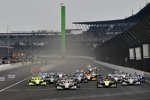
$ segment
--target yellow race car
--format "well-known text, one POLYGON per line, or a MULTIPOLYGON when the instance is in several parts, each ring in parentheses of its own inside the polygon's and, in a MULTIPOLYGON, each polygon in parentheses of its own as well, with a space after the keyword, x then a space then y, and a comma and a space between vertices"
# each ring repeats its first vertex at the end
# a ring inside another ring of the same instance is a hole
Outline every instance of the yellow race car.
POLYGON ((46 86, 47 85, 45 80, 41 79, 43 78, 39 76, 33 76, 28 82, 29 87, 30 86, 39 85, 46 86))
POLYGON ((97 88, 108 87, 112 87, 116 88, 117 86, 117 84, 114 80, 107 77, 103 79, 99 79, 97 82, 97 88))

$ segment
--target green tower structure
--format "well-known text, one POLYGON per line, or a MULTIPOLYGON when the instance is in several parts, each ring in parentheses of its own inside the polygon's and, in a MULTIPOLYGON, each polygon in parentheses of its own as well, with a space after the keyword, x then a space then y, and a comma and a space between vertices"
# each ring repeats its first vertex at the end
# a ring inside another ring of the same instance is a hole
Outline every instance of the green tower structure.
POLYGON ((66 24, 65 11, 65 6, 62 5, 61 8, 61 52, 62 56, 65 56, 66 50, 66 24))

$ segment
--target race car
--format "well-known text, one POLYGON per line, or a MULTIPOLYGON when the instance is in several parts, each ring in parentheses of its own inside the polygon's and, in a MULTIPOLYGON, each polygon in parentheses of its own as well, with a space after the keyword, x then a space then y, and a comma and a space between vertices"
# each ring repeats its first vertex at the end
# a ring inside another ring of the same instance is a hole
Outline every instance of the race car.
POLYGON ((95 71, 99 71, 100 69, 101 68, 94 66, 96 67, 93 67, 94 72, 95 71))
POLYGON ((139 75, 137 77, 140 81, 141 83, 145 83, 145 78, 146 77, 139 75))
POLYGON ((42 72, 38 74, 40 76, 44 79, 49 76, 49 74, 45 72, 42 72))
POLYGON ((44 79, 40 76, 36 76, 32 77, 28 82, 29 87, 30 86, 37 85, 41 85, 46 86, 47 85, 45 80, 42 80, 44 79))
POLYGON ((57 72, 57 76, 60 78, 62 78, 64 74, 63 72, 57 72))
POLYGON ((110 77, 113 78, 117 83, 121 83, 123 78, 122 77, 121 75, 114 75, 110 77))
POLYGON ((123 86, 132 85, 141 85, 141 84, 140 80, 132 76, 126 76, 122 81, 121 85, 123 86))
POLYGON ((141 83, 144 83, 145 81, 145 77, 139 74, 138 74, 135 72, 133 76, 135 78, 139 80, 140 80, 141 83))
POLYGON ((86 70, 90 72, 93 71, 92 64, 91 66, 90 64, 86 66, 86 70))
POLYGON ((98 74, 94 71, 90 72, 87 72, 84 74, 88 80, 92 81, 96 81, 97 80, 97 76, 98 74))
POLYGON ((88 81, 87 77, 83 74, 85 73, 77 73, 79 74, 74 74, 73 76, 75 81, 76 80, 78 82, 83 83, 87 83, 88 81))
POLYGON ((57 83, 56 90, 60 90, 69 89, 77 90, 78 86, 78 83, 73 80, 74 79, 66 78, 68 79, 63 79, 58 81, 57 83))
POLYGON ((125 77, 130 75, 122 71, 115 71, 110 74, 107 75, 112 78, 116 81, 116 82, 121 83, 123 78, 125 78, 125 77))
POLYGON ((56 82, 59 76, 54 72, 50 72, 47 74, 48 75, 44 77, 46 78, 42 78, 48 83, 53 84, 55 83, 55 80, 56 82))
POLYGON ((96 81, 97 79, 98 74, 97 73, 96 71, 92 71, 91 74, 91 80, 92 80, 96 81))
POLYGON ((108 87, 112 87, 116 88, 117 87, 117 83, 112 79, 108 77, 104 77, 106 78, 102 78, 97 81, 97 88, 108 87))
POLYGON ((54 84, 57 79, 57 76, 53 75, 51 75, 46 78, 47 83, 54 84))
POLYGON ((94 75, 93 77, 91 73, 86 73, 85 75, 88 80, 91 81, 96 81, 96 77, 94 75))
POLYGON ((91 80, 92 75, 90 75, 92 74, 87 72, 84 74, 87 79, 90 80, 91 80))
POLYGON ((97 78, 97 82, 101 80, 103 80, 103 78, 101 74, 98 74, 97 78))

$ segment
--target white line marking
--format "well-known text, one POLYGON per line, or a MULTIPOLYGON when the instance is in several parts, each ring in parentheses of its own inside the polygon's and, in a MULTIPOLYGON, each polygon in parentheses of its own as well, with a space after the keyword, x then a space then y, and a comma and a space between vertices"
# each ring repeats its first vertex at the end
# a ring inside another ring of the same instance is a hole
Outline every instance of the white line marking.
POLYGON ((0 93, 16 85, 30 78, 32 76, 28 77, 16 83, 9 86, 5 88, 0 90, 0 93))

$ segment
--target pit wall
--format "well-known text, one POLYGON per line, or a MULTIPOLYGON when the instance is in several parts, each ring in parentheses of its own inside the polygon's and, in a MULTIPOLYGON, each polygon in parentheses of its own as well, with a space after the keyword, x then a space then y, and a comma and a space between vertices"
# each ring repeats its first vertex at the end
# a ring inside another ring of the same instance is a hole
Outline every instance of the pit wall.
POLYGON ((11 64, 4 64, 0 65, 0 71, 9 70, 9 69, 13 69, 21 67, 26 66, 33 64, 38 64, 43 62, 39 61, 35 61, 33 62, 29 61, 27 62, 23 62, 11 64))

